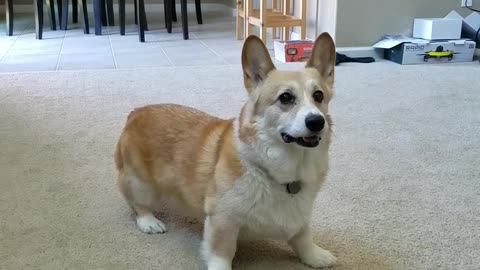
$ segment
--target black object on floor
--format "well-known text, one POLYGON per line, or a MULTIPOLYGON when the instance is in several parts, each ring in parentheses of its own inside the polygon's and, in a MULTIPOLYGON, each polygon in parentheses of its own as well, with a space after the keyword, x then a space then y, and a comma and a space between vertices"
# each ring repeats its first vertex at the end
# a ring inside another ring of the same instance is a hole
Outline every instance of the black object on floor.
POLYGON ((338 65, 341 63, 349 62, 364 63, 370 63, 375 62, 375 59, 372 57, 358 57, 352 58, 354 57, 348 57, 347 55, 343 54, 341 54, 337 52, 336 55, 336 65, 338 65))

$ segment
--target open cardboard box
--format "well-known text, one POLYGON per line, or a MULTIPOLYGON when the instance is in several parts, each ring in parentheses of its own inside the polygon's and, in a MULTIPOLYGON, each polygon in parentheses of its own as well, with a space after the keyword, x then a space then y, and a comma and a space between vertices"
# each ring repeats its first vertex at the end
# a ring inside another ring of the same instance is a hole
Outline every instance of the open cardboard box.
POLYGON ((430 19, 416 20, 421 23, 417 25, 417 35, 421 33, 433 38, 433 40, 428 39, 405 37, 407 36, 384 36, 382 40, 373 45, 374 48, 380 49, 384 49, 384 58, 403 65, 414 64, 444 63, 465 62, 472 62, 475 54, 475 47, 479 47, 480 45, 475 43, 477 31, 480 27, 480 13, 475 12, 464 18, 456 12, 452 10, 444 19, 430 19), (443 36, 458 36, 458 30, 461 30, 461 36, 464 39, 444 39, 434 40, 435 36, 439 33, 443 36), (458 23, 460 20, 462 23, 460 29, 458 23), (442 26, 448 25, 442 30, 442 26))
POLYGON ((384 50, 384 58, 403 65, 420 64, 469 62, 473 61, 475 50, 475 41, 465 39, 455 40, 434 40, 418 39, 401 36, 386 36, 372 47, 384 50))

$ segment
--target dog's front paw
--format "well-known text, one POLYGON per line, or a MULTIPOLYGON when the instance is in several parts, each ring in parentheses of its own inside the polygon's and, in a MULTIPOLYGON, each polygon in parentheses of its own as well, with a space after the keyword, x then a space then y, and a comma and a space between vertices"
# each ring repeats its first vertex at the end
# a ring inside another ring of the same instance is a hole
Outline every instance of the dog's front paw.
POLYGON ((213 255, 208 260, 208 270, 232 270, 231 262, 223 258, 213 255))
POLYGON ((145 233, 150 234, 164 233, 168 230, 167 229, 164 223, 156 218, 155 216, 151 215, 143 215, 145 216, 141 216, 137 217, 137 225, 140 230, 145 233))
POLYGON ((331 267, 335 265, 337 260, 330 252, 319 247, 315 245, 314 246, 310 251, 305 254, 301 254, 301 258, 304 263, 314 268, 322 268, 331 267))

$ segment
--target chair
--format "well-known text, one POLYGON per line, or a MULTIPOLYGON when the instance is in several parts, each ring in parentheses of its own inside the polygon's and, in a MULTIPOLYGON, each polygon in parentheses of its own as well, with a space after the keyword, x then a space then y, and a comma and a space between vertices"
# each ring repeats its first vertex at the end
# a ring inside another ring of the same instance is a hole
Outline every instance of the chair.
POLYGON ((306 0, 300 0, 300 9, 301 17, 296 17, 291 15, 290 8, 291 3, 290 0, 282 0, 279 6, 277 0, 272 0, 272 9, 267 9, 267 0, 259 0, 260 8, 254 9, 253 5, 253 0, 239 0, 237 4, 237 39, 242 39, 242 27, 243 29, 243 36, 244 38, 248 36, 252 33, 252 26, 258 26, 260 29, 260 37, 265 44, 266 42, 267 28, 272 28, 272 37, 276 39, 277 28, 282 28, 281 37, 282 40, 289 40, 290 27, 300 27, 301 31, 301 39, 305 39, 306 33, 306 0))
MULTIPOLYGON (((188 21, 187 2, 186 0, 180 0, 181 4, 181 10, 182 24, 183 36, 185 40, 189 39, 188 21)), ((201 9, 201 0, 195 0, 195 4, 197 23, 199 24, 203 24, 203 21, 201 9)), ((175 0, 164 0, 172 3, 168 4, 171 5, 171 10, 173 14, 174 21, 176 21, 175 0)), ((170 16, 166 16, 166 19, 171 18, 170 16)))
MULTIPOLYGON (((135 23, 138 25, 139 39, 140 42, 145 42, 145 33, 148 29, 144 0, 134 0, 135 12, 135 23), (139 19, 140 23, 137 23, 139 19)), ((165 27, 166 27, 168 33, 172 33, 172 21, 177 21, 175 2, 175 0, 164 0, 165 27)), ((187 4, 187 0, 180 0, 181 7, 182 25, 184 39, 189 39, 188 27, 187 4)), ((125 0, 119 0, 120 35, 125 35, 125 0)), ((201 11, 201 0, 195 0, 196 14, 198 23, 202 25, 203 21, 201 11)))
MULTIPOLYGON (((69 0, 62 0, 61 5, 61 10, 62 10, 60 18, 61 18, 61 22, 60 29, 63 30, 67 30, 68 26, 69 0)), ((83 30, 85 34, 89 34, 89 25, 88 16, 87 1, 85 0, 81 0, 81 8, 83 15, 83 30)), ((78 12, 77 10, 78 0, 72 0, 72 21, 78 20, 78 12)))
MULTIPOLYGON (((44 4, 43 0, 34 0, 35 21, 36 29, 36 39, 42 39, 43 35, 43 4, 44 4)), ((6 24, 7 32, 6 30, 8 36, 12 36, 13 34, 14 19, 13 6, 13 0, 6 0, 6 24)), ((51 29, 56 31, 56 20, 55 15, 54 0, 48 0, 47 4, 48 4, 49 8, 51 23, 51 29)))

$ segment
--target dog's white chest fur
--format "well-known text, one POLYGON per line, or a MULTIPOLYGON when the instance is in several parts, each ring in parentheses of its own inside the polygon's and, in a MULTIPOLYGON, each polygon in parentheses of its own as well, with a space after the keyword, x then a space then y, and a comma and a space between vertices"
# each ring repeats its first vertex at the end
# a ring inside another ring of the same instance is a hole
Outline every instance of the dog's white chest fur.
POLYGON ((230 193, 235 199, 237 207, 236 212, 240 214, 242 225, 241 236, 248 238, 257 236, 281 239, 290 239, 304 226, 309 222, 313 204, 328 167, 327 150, 302 152, 302 156, 292 160, 281 158, 290 156, 278 148, 259 164, 247 163, 245 176, 235 186, 230 193), (300 192, 293 194, 287 192, 286 184, 295 181, 301 181, 301 188, 300 192))

